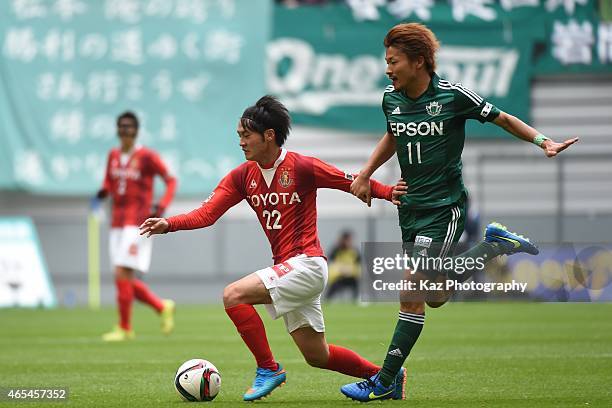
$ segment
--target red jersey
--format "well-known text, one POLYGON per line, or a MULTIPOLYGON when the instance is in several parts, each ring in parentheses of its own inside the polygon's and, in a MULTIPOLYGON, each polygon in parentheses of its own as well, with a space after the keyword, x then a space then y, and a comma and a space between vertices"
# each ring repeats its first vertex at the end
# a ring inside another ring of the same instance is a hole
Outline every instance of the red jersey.
POLYGON ((133 151, 121 161, 122 151, 118 148, 114 148, 109 152, 105 177, 103 185, 103 190, 112 196, 112 227, 135 226, 139 225, 151 215, 154 181, 154 176, 158 175, 162 177, 166 185, 166 191, 159 204, 161 210, 165 209, 173 198, 176 187, 176 179, 169 174, 165 165, 157 153, 147 148, 141 147, 135 147, 133 151))
MULTIPOLYGON (((318 237, 317 227, 316 190, 320 188, 331 188, 349 192, 354 176, 346 173, 316 158, 305 156, 282 149, 281 154, 271 169, 263 169, 255 161, 247 161, 226 175, 201 207, 188 213, 168 218, 169 232, 201 228, 211 225, 230 208, 245 199, 255 212, 271 246, 275 265, 297 255, 324 256, 318 237)), ((371 179, 372 197, 390 200, 393 188, 371 179)))

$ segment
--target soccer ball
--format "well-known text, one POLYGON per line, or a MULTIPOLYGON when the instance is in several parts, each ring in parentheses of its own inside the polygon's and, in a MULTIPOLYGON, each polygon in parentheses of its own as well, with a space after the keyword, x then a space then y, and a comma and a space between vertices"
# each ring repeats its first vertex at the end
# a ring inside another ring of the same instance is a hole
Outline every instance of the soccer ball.
POLYGON ((183 363, 178 369, 176 373, 174 382, 175 388, 181 397, 187 401, 211 401, 216 397, 219 392, 221 384, 221 377, 218 370, 211 362, 201 359, 192 359, 183 363))

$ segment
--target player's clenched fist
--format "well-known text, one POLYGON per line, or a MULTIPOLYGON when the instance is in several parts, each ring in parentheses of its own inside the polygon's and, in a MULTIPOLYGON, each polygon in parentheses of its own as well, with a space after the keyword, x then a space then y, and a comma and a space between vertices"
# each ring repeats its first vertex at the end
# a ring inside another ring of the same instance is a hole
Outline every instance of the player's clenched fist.
POLYGON ((149 218, 143 222, 139 227, 140 231, 140 235, 146 235, 148 237, 155 234, 163 234, 168 231, 169 225, 165 218, 149 218))

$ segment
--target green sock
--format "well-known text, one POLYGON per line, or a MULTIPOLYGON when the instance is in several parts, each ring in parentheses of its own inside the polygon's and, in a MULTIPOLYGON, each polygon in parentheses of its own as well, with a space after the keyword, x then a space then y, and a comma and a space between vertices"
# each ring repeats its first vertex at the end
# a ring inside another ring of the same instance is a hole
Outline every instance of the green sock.
MULTIPOLYGON (((497 243, 491 243, 483 241, 472 248, 459 255, 458 255, 453 258, 469 258, 473 259, 482 258, 484 264, 485 264, 494 258, 505 253, 505 248, 501 245, 497 243)), ((446 274, 449 279, 456 280, 462 282, 467 280, 476 272, 481 269, 476 268, 466 268, 462 273, 458 273, 454 270, 445 270, 446 274)))
POLYGON ((395 378, 409 354, 412 348, 418 339, 424 324, 425 316, 420 314, 405 313, 400 311, 399 318, 380 373, 380 379, 383 386, 388 387, 395 379, 395 378))

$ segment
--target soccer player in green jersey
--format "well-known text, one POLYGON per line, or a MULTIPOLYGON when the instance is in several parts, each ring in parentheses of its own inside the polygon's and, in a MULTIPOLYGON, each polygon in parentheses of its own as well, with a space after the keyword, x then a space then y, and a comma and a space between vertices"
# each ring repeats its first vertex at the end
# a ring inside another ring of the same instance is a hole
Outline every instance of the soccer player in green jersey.
MULTIPOLYGON (((476 119, 483 123, 492 122, 518 138, 536 145, 542 149, 547 157, 553 157, 576 142, 578 138, 569 139, 562 143, 553 141, 519 119, 500 110, 470 89, 443 79, 436 75, 435 53, 440 46, 433 32, 423 25, 414 23, 396 25, 387 34, 384 41, 387 67, 386 73, 393 83, 385 90, 382 106, 387 122, 387 130, 351 187, 351 192, 370 205, 369 181, 372 173, 397 153, 402 177, 408 185, 408 193, 400 198, 399 219, 406 250, 414 256, 421 254, 443 258, 450 254, 449 250, 462 234, 466 215, 465 204, 467 194, 462 179, 461 156, 465 139, 465 122, 469 119, 476 119)), ((341 390, 348 397, 361 401, 397 398, 398 381, 406 381, 402 365, 419 337, 425 318, 425 299, 430 306, 439 307, 447 300, 448 293, 438 299, 409 297, 401 293, 399 318, 381 371, 369 380, 343 386, 341 390)), ((486 228, 485 240, 458 257, 489 260, 499 255, 520 252, 537 254, 538 250, 526 239, 509 231, 499 224, 493 223, 486 228)), ((427 274, 427 278, 465 280, 474 272, 466 271, 461 275, 452 270, 437 270, 427 274)))

